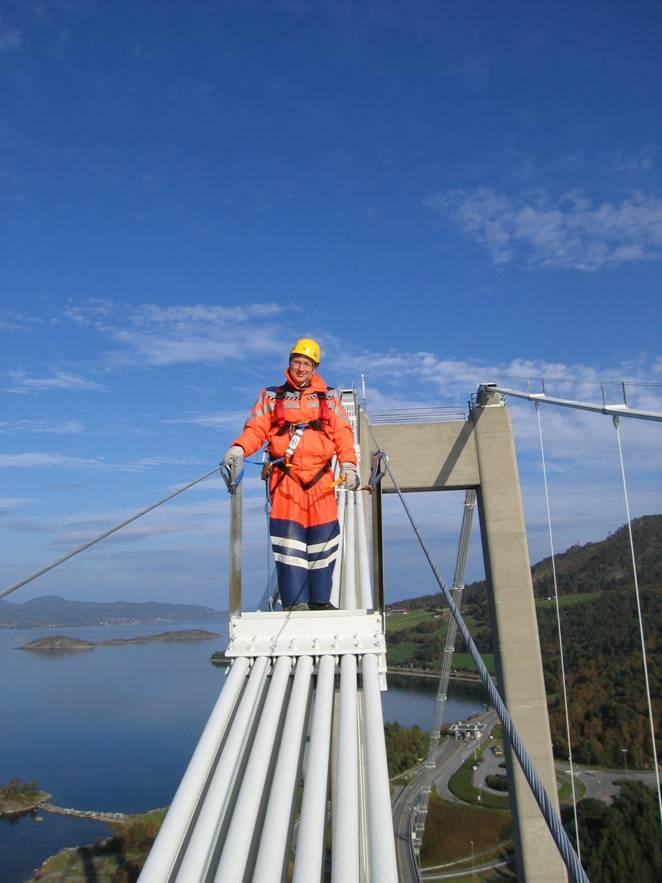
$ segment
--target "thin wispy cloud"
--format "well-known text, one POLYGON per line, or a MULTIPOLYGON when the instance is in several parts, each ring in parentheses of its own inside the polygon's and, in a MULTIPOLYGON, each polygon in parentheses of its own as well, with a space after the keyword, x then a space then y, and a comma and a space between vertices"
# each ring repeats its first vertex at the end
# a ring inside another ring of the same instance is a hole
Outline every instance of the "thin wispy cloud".
POLYGON ((638 399, 645 395, 648 401, 662 407, 662 359, 644 354, 639 357, 608 368, 580 363, 518 358, 490 362, 471 357, 463 359, 441 358, 434 353, 422 351, 350 351, 339 348, 333 359, 333 370, 357 377, 363 374, 366 379, 369 406, 374 389, 389 383, 388 391, 383 393, 388 400, 394 387, 397 395, 415 405, 423 404, 456 405, 477 389, 478 382, 494 382, 540 393, 542 379, 546 380, 546 393, 567 398, 602 401, 603 387, 608 403, 622 403, 622 385, 625 381, 629 405, 643 407, 638 399), (398 383, 406 387, 406 392, 397 393, 398 383), (413 379, 418 382, 412 390, 413 379))
MULTIPOLYGON (((365 370, 367 381, 367 410, 370 415, 402 409, 435 406, 454 406, 468 411, 467 397, 476 390, 478 382, 494 382, 507 388, 538 393, 542 391, 541 378, 545 378, 545 390, 548 396, 598 403, 623 404, 622 380, 626 378, 626 397, 630 407, 662 413, 662 386, 659 382, 660 358, 644 356, 607 369, 583 364, 521 359, 490 363, 475 359, 458 360, 438 358, 434 353, 372 352, 363 355, 347 354, 339 356, 339 365, 357 375, 365 370)), ((584 475, 616 467, 616 441, 612 420, 599 414, 545 405, 541 414, 549 467, 556 475, 567 477, 579 468, 584 475)), ((621 429, 629 470, 652 474, 660 468, 660 424, 623 418, 621 429)), ((506 401, 511 411, 518 455, 536 462, 539 455, 538 427, 533 404, 512 396, 506 401)))
POLYGON ((117 347, 109 355, 110 361, 118 365, 139 364, 154 367, 188 364, 204 364, 215 365, 264 357, 282 352, 283 329, 277 319, 299 311, 297 307, 272 303, 256 303, 230 307, 205 304, 165 306, 146 304, 130 307, 109 301, 96 299, 77 305, 70 305, 64 313, 64 319, 79 326, 91 326, 117 347))
POLYGON ((528 191, 512 196, 488 187, 457 189, 431 195, 423 203, 440 214, 469 238, 477 242, 486 249, 495 265, 504 265, 515 260, 533 268, 573 269, 591 272, 624 264, 662 260, 662 197, 637 191, 620 200, 595 202, 579 189, 569 191, 556 198, 545 191, 528 191))
POLYGON ((212 428, 241 427, 247 416, 246 412, 242 411, 231 412, 231 413, 216 412, 206 413, 186 414, 176 418, 165 419, 161 421, 164 424, 187 424, 212 428))
POLYGON ((151 469, 163 466, 181 465, 190 466, 201 466, 201 461, 188 457, 151 457, 135 458, 124 462, 116 463, 109 462, 99 458, 88 458, 66 455, 60 453, 37 451, 6 454, 0 454, 0 468, 25 468, 25 469, 54 467, 71 470, 100 470, 118 472, 144 472, 151 469))
POLYGON ((82 433, 86 426, 79 420, 72 419, 60 420, 24 420, 6 421, 0 421, 0 433, 14 433, 18 432, 39 433, 47 433, 59 435, 68 435, 82 433))
MULTIPOLYGON (((227 530, 229 519, 229 510, 226 493, 220 493, 213 499, 194 499, 189 502, 174 503, 156 510, 118 532, 111 542, 130 543, 167 534, 181 533, 200 537, 204 535, 217 537, 227 530)), ((87 540, 134 515, 136 511, 126 508, 81 512, 41 519, 25 518, 16 518, 7 522, 6 528, 15 532, 51 535, 55 544, 65 547, 74 545, 87 540)), ((260 517, 263 503, 261 499, 255 497, 246 499, 246 519, 252 524, 260 517)), ((261 544, 264 538, 263 532, 259 531, 261 544)))
MULTIPOLYGON (((44 323, 40 316, 32 315, 14 310, 2 310, 0 313, 0 331, 28 331, 44 323)), ((18 186, 18 180, 13 177, 11 173, 4 172, 0 176, 0 178, 18 186)))
POLYGON ((107 386, 74 373, 62 371, 54 371, 51 376, 41 377, 33 377, 22 371, 9 371, 11 385, 3 391, 18 394, 58 390, 79 391, 92 391, 107 392, 107 386))
POLYGON ((54 467, 68 469, 104 469, 108 467, 104 461, 94 458, 84 458, 54 453, 33 451, 9 454, 0 454, 0 468, 33 468, 54 467))
POLYGON ((18 497, 0 497, 0 516, 8 515, 32 503, 33 499, 32 498, 18 497))

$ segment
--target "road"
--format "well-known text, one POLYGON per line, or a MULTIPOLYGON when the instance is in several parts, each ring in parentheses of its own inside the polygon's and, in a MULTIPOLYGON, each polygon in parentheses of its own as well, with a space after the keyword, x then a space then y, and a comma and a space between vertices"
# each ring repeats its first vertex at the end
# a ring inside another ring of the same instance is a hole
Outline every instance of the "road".
MULTIPOLYGON (((423 765, 415 771, 411 779, 400 791, 393 800, 393 815, 399 880, 403 883, 418 883, 419 877, 415 862, 411 839, 411 811, 417 795, 425 783, 427 771, 423 765)), ((473 752, 475 742, 447 739, 443 739, 436 755, 436 767, 433 778, 433 783, 440 795, 446 800, 458 802, 448 789, 448 781, 452 775, 473 752)), ((496 711, 490 710, 479 718, 486 724, 485 734, 490 732, 497 720, 496 711)))
MULTIPOLYGON (((650 788, 655 789, 655 775, 653 771, 631 771, 625 774, 623 770, 601 769, 582 767, 575 764, 574 769, 575 777, 581 781, 587 790, 582 799, 591 798, 609 803, 612 797, 618 793, 619 787, 615 782, 632 781, 640 781, 650 788)), ((569 775, 570 771, 568 767, 567 761, 556 762, 556 768, 569 775)))
POLYGON ((425 869, 421 876, 422 881, 434 881, 448 879, 453 879, 464 876, 474 878, 477 873, 498 868, 507 867, 513 863, 509 860, 503 860, 505 861, 491 862, 477 865, 463 869, 457 869, 446 872, 432 869, 425 869))
MULTIPOLYGON (((409 782, 398 792, 393 801, 393 815, 399 880, 403 883, 419 883, 421 878, 416 867, 411 837, 411 812, 417 796, 425 783, 427 770, 422 766, 415 770, 409 782)), ((479 743, 443 739, 437 752, 433 783, 439 794, 446 801, 458 803, 462 802, 451 793, 448 786, 450 778, 473 751, 483 747, 486 739, 498 720, 496 712, 492 709, 479 717, 485 724, 484 734, 479 743)), ((643 782, 651 788, 655 788, 655 775, 653 771, 629 771, 591 768, 574 765, 575 777, 587 788, 583 797, 597 799, 608 803, 620 788, 616 783, 623 780, 643 782)), ((495 794, 505 795, 486 787, 485 782, 486 775, 498 773, 504 774, 504 758, 495 756, 488 750, 474 775, 474 785, 495 794)), ((557 770, 569 774, 567 761, 556 761, 557 770)), ((460 876, 462 872, 456 870, 448 876, 460 876)), ((426 869, 422 879, 431 879, 426 869)))

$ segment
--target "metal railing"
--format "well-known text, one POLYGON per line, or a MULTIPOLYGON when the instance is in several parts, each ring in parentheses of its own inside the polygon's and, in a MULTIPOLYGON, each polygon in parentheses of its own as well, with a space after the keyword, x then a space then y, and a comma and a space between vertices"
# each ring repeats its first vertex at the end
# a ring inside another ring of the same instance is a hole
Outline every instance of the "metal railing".
POLYGON ((373 426, 399 424, 452 422, 463 421, 467 419, 466 409, 456 406, 447 407, 421 407, 389 410, 370 415, 370 424, 373 426))

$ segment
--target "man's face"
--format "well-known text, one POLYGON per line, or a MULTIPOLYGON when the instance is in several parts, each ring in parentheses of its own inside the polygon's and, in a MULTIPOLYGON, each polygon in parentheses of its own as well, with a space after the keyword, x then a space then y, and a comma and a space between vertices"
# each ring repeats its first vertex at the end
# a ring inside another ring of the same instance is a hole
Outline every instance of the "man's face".
POLYGON ((290 357, 289 366, 290 372, 299 387, 310 380, 315 370, 315 366, 314 362, 306 357, 296 354, 290 357))

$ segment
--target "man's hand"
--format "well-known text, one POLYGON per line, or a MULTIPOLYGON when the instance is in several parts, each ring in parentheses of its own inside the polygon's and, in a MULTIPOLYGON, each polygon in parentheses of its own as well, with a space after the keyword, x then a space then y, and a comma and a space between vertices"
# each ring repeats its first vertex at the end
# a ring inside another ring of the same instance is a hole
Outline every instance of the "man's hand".
POLYGON ((222 463, 228 468, 233 479, 235 478, 242 469, 244 456, 244 451, 242 447, 238 445, 232 445, 225 454, 222 463))
POLYGON ((346 490, 354 491, 359 489, 360 481, 357 471, 357 466, 350 462, 341 464, 341 472, 344 473, 345 477, 344 485, 346 490))

